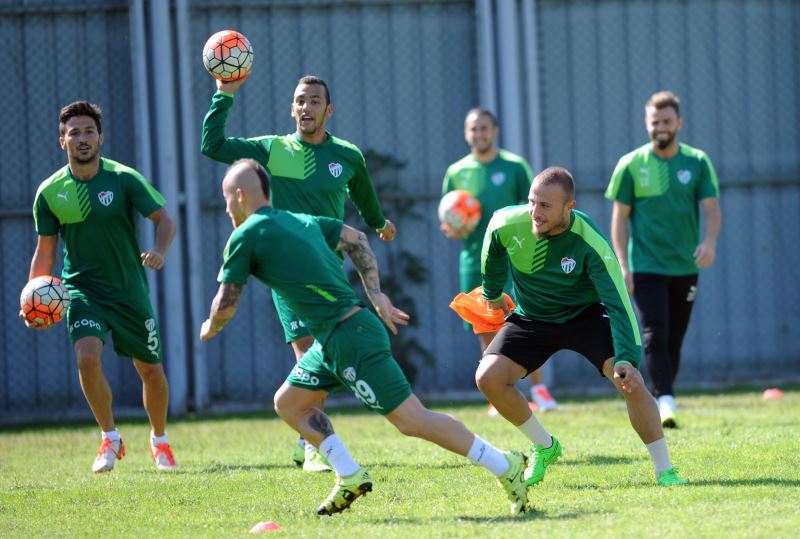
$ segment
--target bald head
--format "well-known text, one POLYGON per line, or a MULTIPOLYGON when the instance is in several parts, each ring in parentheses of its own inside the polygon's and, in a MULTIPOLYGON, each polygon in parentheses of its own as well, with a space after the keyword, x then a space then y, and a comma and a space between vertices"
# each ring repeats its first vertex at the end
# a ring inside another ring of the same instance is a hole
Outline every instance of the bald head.
POLYGON ((223 195, 226 201, 226 211, 232 219, 235 229, 253 213, 262 207, 271 205, 269 197, 270 190, 269 175, 263 167, 256 161, 252 159, 242 159, 233 163, 228 169, 222 183, 223 195))

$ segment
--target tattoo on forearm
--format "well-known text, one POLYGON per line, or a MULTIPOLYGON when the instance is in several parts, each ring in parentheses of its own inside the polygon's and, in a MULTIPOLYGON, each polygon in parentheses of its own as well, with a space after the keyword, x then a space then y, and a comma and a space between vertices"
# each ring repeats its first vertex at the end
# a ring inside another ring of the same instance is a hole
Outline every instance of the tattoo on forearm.
POLYGON ((375 256, 369 245, 365 233, 358 231, 355 241, 341 241, 339 247, 348 255, 357 271, 361 277, 363 284, 368 295, 372 296, 380 293, 380 282, 377 261, 375 256))
POLYGON ((314 410, 309 420, 309 424, 310 428, 326 437, 331 436, 334 432, 332 425, 328 417, 320 410, 314 410))
POLYGON ((222 296, 218 305, 218 309, 222 310, 237 305, 243 290, 244 286, 240 284, 226 283, 222 287, 222 296))

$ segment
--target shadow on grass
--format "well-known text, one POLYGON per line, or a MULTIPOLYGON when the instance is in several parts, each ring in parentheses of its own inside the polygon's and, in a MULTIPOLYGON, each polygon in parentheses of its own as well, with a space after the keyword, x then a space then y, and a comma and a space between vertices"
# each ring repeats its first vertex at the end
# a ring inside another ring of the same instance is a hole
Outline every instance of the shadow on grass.
POLYGON ((800 479, 796 480, 776 478, 760 478, 756 479, 735 479, 731 480, 725 479, 716 480, 712 479, 702 480, 689 480, 688 486, 723 486, 728 487, 765 486, 800 487, 800 479))
POLYGON ((647 455, 639 456, 602 455, 585 455, 587 456, 575 457, 570 456, 568 459, 559 459, 559 466, 564 465, 580 465, 603 466, 621 464, 628 464, 647 460, 647 455))
POLYGON ((454 515, 443 518, 433 518, 429 519, 405 517, 391 517, 372 521, 377 524, 390 524, 394 525, 401 524, 421 526, 429 526, 437 524, 449 525, 460 521, 478 524, 519 523, 542 520, 573 520, 593 514, 600 514, 600 511, 568 512, 551 515, 545 512, 530 507, 526 513, 518 515, 502 515, 482 517, 478 516, 460 516, 454 515))

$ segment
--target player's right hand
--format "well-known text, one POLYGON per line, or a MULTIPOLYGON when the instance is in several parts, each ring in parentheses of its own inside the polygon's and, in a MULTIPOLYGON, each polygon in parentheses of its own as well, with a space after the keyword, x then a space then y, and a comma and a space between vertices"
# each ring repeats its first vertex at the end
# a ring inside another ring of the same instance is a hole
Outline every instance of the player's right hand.
POLYGON ((394 306, 385 294, 381 293, 374 297, 370 298, 372 301, 377 313, 389 329, 393 335, 397 335, 398 331, 396 325, 407 326, 411 316, 394 306))
POLYGON ((627 291, 630 296, 633 296, 634 289, 634 285, 633 274, 629 271, 623 270, 623 276, 627 291))
POLYGON ((23 319, 25 326, 32 329, 41 330, 47 329, 52 326, 52 322, 48 320, 48 321, 44 323, 32 322, 27 319, 23 311, 21 309, 18 314, 19 318, 23 319))
POLYGON ((464 231, 456 231, 444 223, 440 223, 440 229, 446 237, 450 239, 459 240, 464 238, 470 234, 464 231))
POLYGON ((504 314, 506 315, 510 314, 510 310, 507 304, 504 296, 496 300, 487 301, 486 302, 490 310, 499 310, 497 309, 503 310, 504 314))
POLYGON ((234 94, 246 81, 249 76, 250 72, 249 71, 246 75, 234 81, 229 81, 227 82, 216 79, 217 90, 223 92, 234 94))

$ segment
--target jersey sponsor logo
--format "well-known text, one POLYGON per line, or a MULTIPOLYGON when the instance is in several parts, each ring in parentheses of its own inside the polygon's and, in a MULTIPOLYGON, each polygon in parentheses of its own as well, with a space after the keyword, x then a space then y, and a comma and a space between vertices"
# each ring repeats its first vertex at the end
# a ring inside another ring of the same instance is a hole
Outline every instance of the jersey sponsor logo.
POLYGON ((568 274, 572 272, 576 266, 576 261, 568 257, 563 257, 561 260, 561 267, 564 272, 568 274))
POLYGON ((71 329, 77 329, 81 327, 89 327, 98 331, 102 331, 101 325, 97 322, 93 320, 86 319, 82 319, 74 322, 71 329))
POLYGON ((684 169, 677 171, 677 179, 684 185, 688 184, 691 180, 692 179, 692 175, 691 171, 684 169))
POLYGON ((342 174, 343 170, 343 166, 339 163, 329 163, 328 167, 330 172, 333 177, 337 178, 342 174))
POLYGON ((156 357, 158 357, 159 353, 159 342, 157 333, 156 328, 156 324, 155 320, 151 318, 152 319, 147 319, 144 323, 145 327, 148 332, 147 346, 150 353, 156 357))
POLYGON ((348 367, 343 371, 342 375, 344 379, 351 382, 355 382, 356 378, 356 372, 354 368, 352 367, 348 367))
POLYGON ((113 200, 115 194, 111 191, 102 191, 98 193, 99 201, 105 206, 109 206, 113 200))
POLYGON ((291 375, 297 377, 301 382, 309 384, 314 386, 318 386, 320 382, 318 377, 314 376, 307 372, 303 369, 298 366, 294 366, 291 372, 291 375))
POLYGON ((505 181, 506 178, 505 173, 501 172, 496 172, 491 175, 491 180, 493 184, 497 186, 501 186, 505 181))

